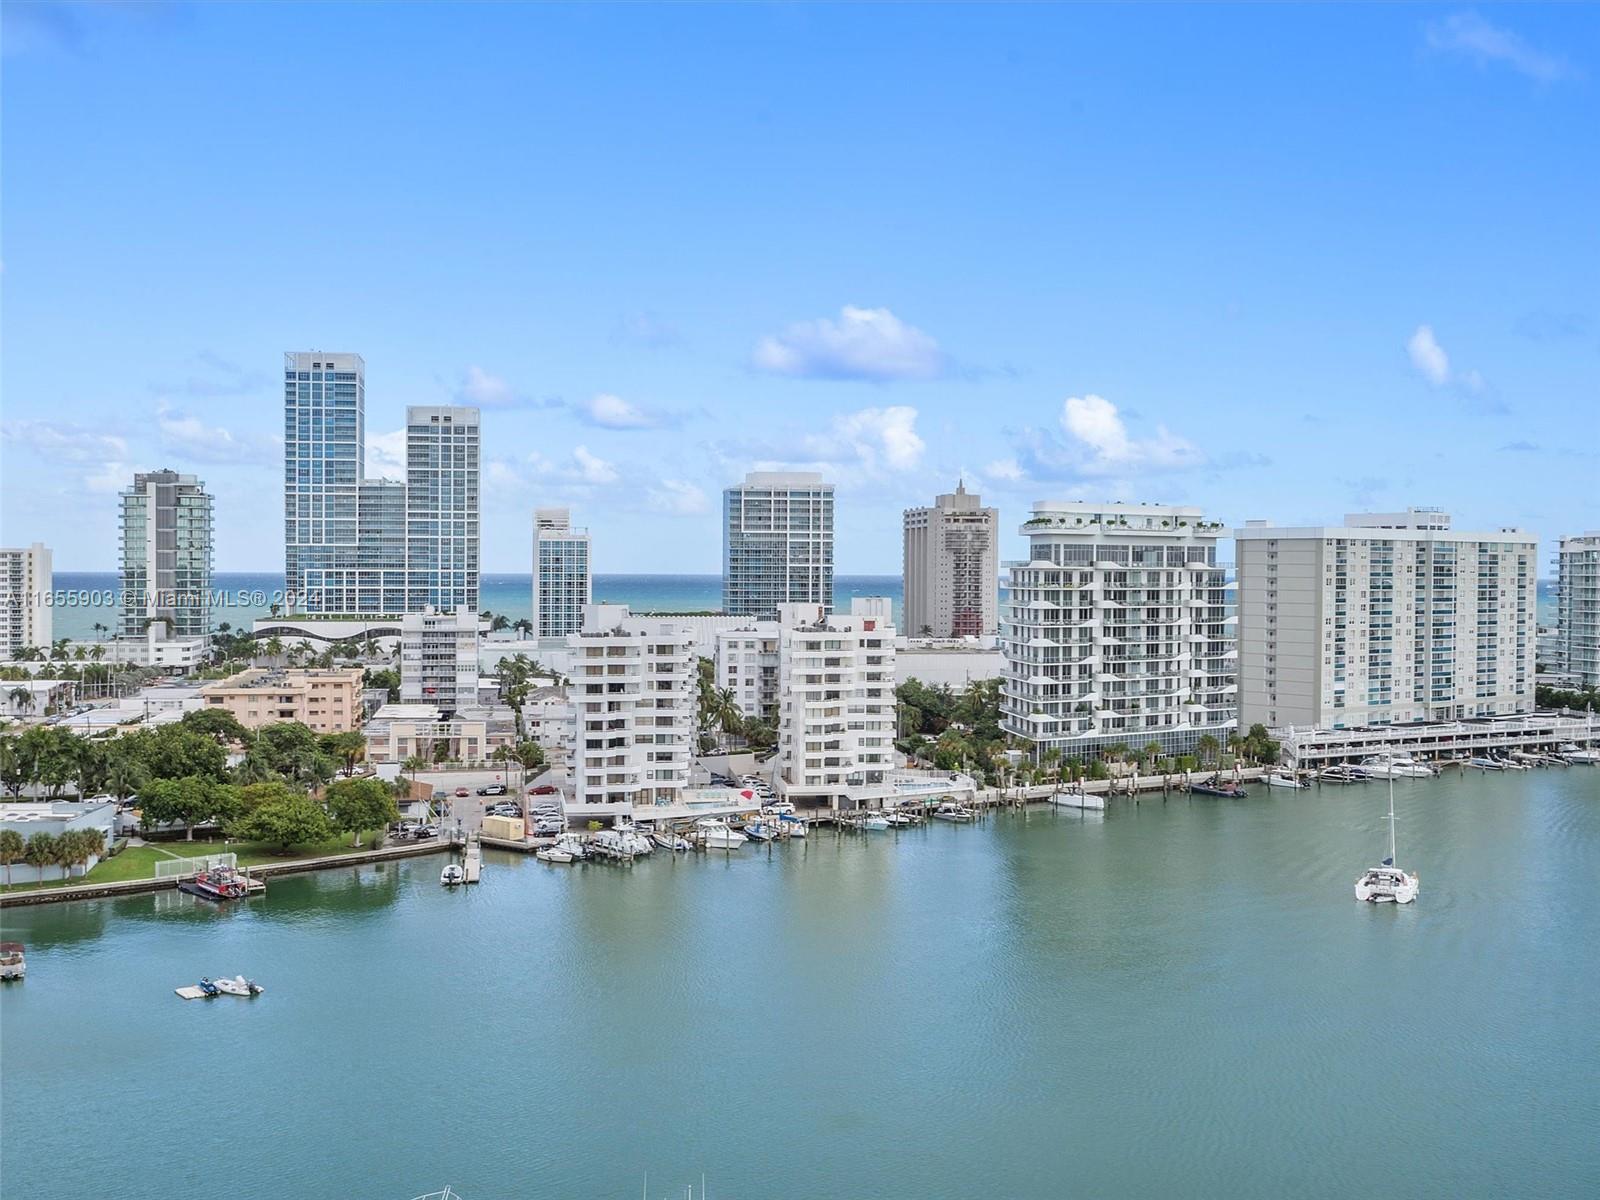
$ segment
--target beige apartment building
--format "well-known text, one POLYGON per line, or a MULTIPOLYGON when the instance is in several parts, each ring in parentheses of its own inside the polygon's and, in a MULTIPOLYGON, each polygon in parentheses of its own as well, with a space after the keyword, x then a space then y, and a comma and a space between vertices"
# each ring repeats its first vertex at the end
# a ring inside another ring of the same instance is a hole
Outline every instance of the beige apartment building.
POLYGON ((938 495, 934 506, 905 509, 903 516, 903 568, 904 576, 903 631, 910 636, 955 637, 995 635, 998 625, 998 511, 982 506, 981 497, 966 491, 962 482, 954 493, 938 495))
POLYGON ((289 670, 254 668, 206 685, 199 691, 204 707, 229 710, 247 729, 285 721, 299 721, 318 733, 354 732, 361 724, 363 671, 359 668, 289 670))
POLYGON ((1254 521, 1235 531, 1240 657, 1240 723, 1332 729, 1524 714, 1533 712, 1537 541, 1533 534, 1509 528, 1491 532, 1454 531, 1448 513, 1415 507, 1403 513, 1349 514, 1343 526, 1287 528, 1254 521))

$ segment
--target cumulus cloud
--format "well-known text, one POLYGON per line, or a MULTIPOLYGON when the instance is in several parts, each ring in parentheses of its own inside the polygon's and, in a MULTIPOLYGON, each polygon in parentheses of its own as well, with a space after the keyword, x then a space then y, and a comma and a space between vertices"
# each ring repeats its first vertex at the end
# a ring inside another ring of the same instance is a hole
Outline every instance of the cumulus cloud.
POLYGON ((992 479, 1014 484, 1030 481, 1055 482, 1123 480, 1155 474, 1180 472, 1207 464, 1207 456, 1196 445, 1158 423, 1150 436, 1139 437, 1130 432, 1125 415, 1111 401, 1093 394, 1065 399, 1058 418, 1058 429, 1026 427, 1014 437, 1014 455, 991 462, 986 470, 992 479))
POLYGON ((611 393, 599 393, 587 400, 573 403, 570 408, 583 422, 602 428, 616 430, 639 430, 663 428, 677 423, 676 416, 659 410, 646 408, 611 393))
POLYGON ((163 447, 190 460, 206 463, 270 463, 279 461, 282 451, 281 439, 268 434, 236 434, 222 427, 208 425, 197 417, 174 408, 164 401, 157 405, 157 428, 163 447))
POLYGON ((15 446, 26 446, 42 458, 54 462, 81 463, 101 462, 126 458, 128 451, 126 440, 120 436, 101 433, 73 423, 26 420, 8 421, 1 426, 6 441, 15 446))
POLYGON ((869 467, 881 467, 895 471, 910 470, 919 465, 926 445, 915 429, 918 413, 915 407, 902 405, 858 410, 835 417, 829 433, 805 437, 803 445, 816 457, 825 460, 854 462, 869 467))
POLYGON ((1424 324, 1418 326, 1407 343, 1407 352, 1413 367, 1435 386, 1442 386, 1450 381, 1451 375, 1448 355, 1438 342, 1431 326, 1424 324))
POLYGON ((1453 370, 1449 356, 1437 339, 1431 325, 1423 324, 1418 326, 1407 342, 1407 353, 1413 368, 1435 387, 1455 385, 1470 392, 1481 392, 1485 385, 1482 375, 1475 369, 1453 370))
POLYGON ((662 479, 647 491, 647 503, 652 510, 674 516, 692 516, 705 514, 711 510, 707 494, 699 487, 691 482, 673 479, 662 479))
POLYGON ((1020 482, 1025 478, 1025 474, 1015 458, 1008 458, 992 461, 984 469, 983 473, 990 478, 998 481, 1009 482, 1020 482))
POLYGON ((935 338, 897 318, 888 308, 843 307, 837 320, 825 318, 795 323, 781 333, 761 338, 752 355, 753 366, 763 371, 794 377, 884 382, 938 377, 946 368, 946 360, 935 338))
POLYGON ((1426 26, 1426 42, 1431 50, 1465 56, 1481 67, 1497 64, 1506 66, 1541 83, 1552 83, 1572 77, 1577 73, 1565 58, 1535 49, 1516 33, 1493 25, 1475 12, 1458 12, 1426 26))
POLYGON ((614 464, 605 460, 590 452, 585 445, 577 445, 573 451, 573 458, 576 464, 579 481, 590 484, 608 484, 616 482, 619 476, 614 464))

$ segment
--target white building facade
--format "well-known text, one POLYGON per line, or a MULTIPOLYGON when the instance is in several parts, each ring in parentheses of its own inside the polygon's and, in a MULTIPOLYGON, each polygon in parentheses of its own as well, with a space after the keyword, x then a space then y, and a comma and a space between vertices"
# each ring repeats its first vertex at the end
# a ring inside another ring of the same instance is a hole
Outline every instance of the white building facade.
POLYGON ((998 625, 998 510, 981 506, 981 497, 966 492, 962 483, 954 493, 939 495, 933 506, 908 509, 903 514, 903 559, 904 593, 902 628, 907 635, 943 638, 994 635, 998 625))
POLYGON ((830 614, 822 604, 786 604, 779 614, 779 744, 773 779, 779 794, 799 807, 845 810, 880 806, 893 792, 891 776, 895 765, 896 704, 894 695, 896 634, 888 598, 863 596, 852 601, 850 614, 830 614))
POLYGON ((168 470, 137 474, 120 496, 122 602, 120 636, 140 640, 208 641, 212 632, 211 581, 213 554, 212 499, 197 477, 168 470))
POLYGON ((52 603, 53 575, 51 549, 36 541, 25 548, 0 548, 0 658, 12 659, 24 648, 48 649, 53 639, 52 603))
POLYGON ((404 616, 401 621, 401 702, 433 705, 447 712, 477 704, 478 695, 478 646, 480 619, 474 611, 463 607, 444 613, 431 608, 404 616))
POLYGON ((428 606, 445 611, 463 607, 476 614, 479 608, 480 564, 480 485, 481 437, 479 408, 460 406, 408 406, 406 426, 407 473, 405 490, 407 599, 408 611, 417 612, 428 606))
POLYGON ((592 602, 591 542, 588 530, 572 528, 568 508, 540 508, 535 511, 533 528, 532 619, 535 637, 565 637, 582 629, 584 607, 592 602))
POLYGON ((694 711, 697 691, 692 631, 664 616, 646 622, 644 629, 630 628, 626 606, 590 605, 585 613, 584 628, 568 637, 570 682, 567 690, 573 713, 568 757, 573 791, 568 810, 569 819, 635 814, 648 819, 650 808, 679 805, 688 786, 694 736, 694 711))
POLYGON ((1223 742, 1235 727, 1235 644, 1225 605, 1225 577, 1216 560, 1220 523, 1206 521, 1200 508, 1043 500, 1020 530, 1029 542, 1029 559, 1009 564, 1009 590, 1002 620, 1001 646, 1007 663, 1002 688, 1002 728, 1042 749, 1057 749, 1064 758, 1095 759, 1118 745, 1138 750, 1154 742, 1168 755, 1192 753, 1203 736, 1223 742))
POLYGON ((776 619, 779 605, 787 603, 820 604, 831 611, 833 599, 834 533, 834 489, 820 474, 805 472, 752 472, 741 483, 725 489, 723 519, 724 548, 723 609, 727 614, 776 619))
POLYGON ((1345 728, 1526 713, 1534 708, 1537 542, 1533 535, 1510 528, 1489 534, 1453 531, 1448 513, 1412 508, 1404 513, 1346 515, 1344 526, 1287 528, 1254 521, 1235 531, 1240 641, 1240 721, 1278 727, 1345 728))
POLYGON ((779 702, 780 652, 781 625, 775 621, 749 621, 742 627, 718 631, 716 638, 714 671, 717 687, 730 691, 742 715, 767 721, 779 702))
POLYGON ((1561 670, 1581 687, 1600 687, 1600 531, 1561 539, 1558 557, 1557 639, 1561 670))

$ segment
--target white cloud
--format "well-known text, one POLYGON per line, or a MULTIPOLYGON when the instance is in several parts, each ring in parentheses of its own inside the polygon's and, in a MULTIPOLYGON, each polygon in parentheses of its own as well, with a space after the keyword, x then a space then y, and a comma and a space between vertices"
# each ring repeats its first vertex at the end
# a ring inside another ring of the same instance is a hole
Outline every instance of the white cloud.
POLYGON ((934 378, 943 372, 947 363, 937 342, 928 334, 900 320, 887 308, 869 309, 845 305, 838 320, 824 318, 792 324, 780 334, 763 337, 753 351, 753 365, 763 371, 794 377, 878 381, 934 378))
POLYGON ((406 430, 402 428, 388 433, 371 434, 367 435, 365 468, 368 478, 382 477, 403 480, 407 474, 406 451, 406 430))
POLYGON ((602 428, 617 430, 636 430, 661 428, 674 424, 677 420, 672 414, 642 407, 614 394, 600 392, 588 400, 573 403, 572 410, 586 423, 602 428))
POLYGON ((466 403, 483 407, 509 407, 516 403, 516 396, 507 381, 475 365, 469 365, 462 381, 457 390, 457 396, 466 403))
POLYGON ((75 424, 30 420, 7 421, 0 427, 6 441, 12 445, 29 447, 40 457, 53 462, 90 463, 126 458, 128 453, 127 441, 120 436, 100 433, 75 424))
POLYGON ((649 507, 653 510, 675 516, 692 516, 706 514, 710 509, 709 501, 705 492, 695 484, 682 480, 664 479, 648 490, 647 497, 649 507))
POLYGON ((90 493, 105 494, 114 494, 131 485, 136 470, 131 463, 123 461, 109 461, 100 465, 97 469, 85 473, 83 480, 84 486, 90 493))
POLYGON ((608 484, 616 482, 619 476, 614 464, 598 457, 589 451, 586 446, 578 445, 573 449, 573 457, 577 465, 578 476, 581 482, 592 484, 608 484))
POLYGON ((912 469, 919 465, 926 444, 914 430, 919 410, 910 406, 890 406, 882 408, 868 408, 836 416, 828 433, 805 436, 800 443, 810 457, 828 463, 903 471, 912 469))
POLYGON ((1148 469, 1181 469, 1199 464, 1204 456, 1193 444, 1157 424, 1154 438, 1139 440, 1131 438, 1116 405, 1100 396, 1090 394, 1083 397, 1068 397, 1063 406, 1061 425, 1071 439, 1089 452, 1083 464, 1084 472, 1094 474, 1114 474, 1131 468, 1148 469))
POLYGON ((1009 482, 1020 482, 1025 478, 1025 474, 1015 458, 1008 458, 993 461, 984 468, 984 473, 992 479, 1009 482))
POLYGON ((1438 342, 1430 325, 1423 324, 1418 326, 1407 343, 1407 352, 1413 367, 1435 386, 1442 386, 1450 381, 1451 375, 1448 355, 1438 342))
POLYGON ((1545 53, 1530 46, 1517 33, 1494 26, 1474 12, 1458 12, 1440 21, 1431 22, 1426 29, 1426 44, 1433 50, 1467 56, 1481 67, 1496 63, 1503 64, 1541 83, 1555 82, 1574 76, 1576 72, 1569 62, 1560 56, 1545 53))
POLYGON ((1431 326, 1423 324, 1418 326, 1407 342, 1407 353, 1413 368, 1435 387, 1454 386, 1458 389, 1475 394, 1482 393, 1486 386, 1483 376, 1475 369, 1457 370, 1452 368, 1450 357, 1437 339, 1431 326))
POLYGON ((176 409, 162 400, 157 406, 157 427, 163 447, 194 461, 206 463, 268 463, 280 460, 282 447, 278 437, 262 434, 236 434, 225 428, 207 425, 198 418, 176 409))

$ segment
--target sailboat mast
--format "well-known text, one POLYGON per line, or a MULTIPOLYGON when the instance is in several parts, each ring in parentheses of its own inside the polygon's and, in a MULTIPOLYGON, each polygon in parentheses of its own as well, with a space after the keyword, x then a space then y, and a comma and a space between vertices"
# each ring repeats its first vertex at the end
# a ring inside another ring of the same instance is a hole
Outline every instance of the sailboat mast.
POLYGON ((1396 865, 1396 844, 1394 798, 1394 784, 1393 775, 1391 774, 1388 781, 1389 785, 1389 811, 1390 837, 1390 859, 1391 865, 1396 865))

